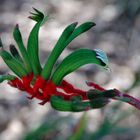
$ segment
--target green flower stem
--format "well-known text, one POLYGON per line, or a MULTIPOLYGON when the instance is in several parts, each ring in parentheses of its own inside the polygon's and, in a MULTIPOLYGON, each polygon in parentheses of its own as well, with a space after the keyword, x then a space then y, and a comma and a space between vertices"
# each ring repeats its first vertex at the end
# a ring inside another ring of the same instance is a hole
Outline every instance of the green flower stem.
POLYGON ((98 85, 97 84, 95 88, 98 87, 100 89, 102 89, 102 91, 97 89, 95 90, 89 90, 87 93, 88 99, 92 100, 93 98, 93 100, 97 98, 97 99, 101 97, 111 99, 118 100, 129 104, 140 110, 140 100, 137 99, 127 94, 123 93, 120 91, 116 89, 106 90, 98 85))
POLYGON ((125 102, 131 105, 140 110, 140 100, 137 99, 127 94, 123 93, 116 89, 114 89, 114 93, 117 95, 112 99, 123 101, 121 102, 125 102))

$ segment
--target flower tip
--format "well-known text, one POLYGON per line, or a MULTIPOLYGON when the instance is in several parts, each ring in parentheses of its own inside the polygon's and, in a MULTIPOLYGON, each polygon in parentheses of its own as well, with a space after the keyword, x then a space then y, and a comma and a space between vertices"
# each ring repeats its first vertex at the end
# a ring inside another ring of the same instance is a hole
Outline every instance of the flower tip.
POLYGON ((2 41, 0 37, 0 47, 3 47, 2 41))
POLYGON ((111 68, 108 66, 106 66, 105 69, 110 72, 112 72, 111 68))
POLYGON ((91 21, 91 26, 96 26, 96 23, 92 22, 91 21))
POLYGON ((28 16, 29 19, 33 19, 32 16, 28 16))
POLYGON ((8 46, 11 48, 15 48, 15 45, 11 44, 8 46))
POLYGON ((74 26, 77 26, 78 22, 75 22, 71 24, 74 26))
POLYGON ((96 85, 96 84, 92 82, 86 81, 87 86, 92 87, 96 85))
POLYGON ((90 82, 86 81, 85 83, 88 85, 86 86, 90 86, 90 82))
POLYGON ((35 11, 36 11, 38 10, 34 7, 31 8, 35 11))
POLYGON ((38 10, 34 7, 31 8, 35 11, 36 11, 38 10))
POLYGON ((41 102, 40 101, 39 105, 43 105, 42 106, 46 104, 48 101, 45 100, 41 102))
POLYGON ((15 53, 13 54, 17 53, 17 49, 16 49, 15 45, 11 44, 9 46, 10 52, 15 53))
POLYGON ((33 16, 29 16, 27 17, 31 19, 32 17, 33 16))
POLYGON ((1 84, 4 80, 2 75, 0 75, 0 82, 1 84))
POLYGON ((36 96, 30 95, 32 96, 27 96, 27 99, 31 100, 36 96))
POLYGON ((43 15, 43 13, 37 9, 33 7, 32 7, 35 12, 40 15, 40 14, 43 15))
POLYGON ((19 25, 17 23, 15 27, 17 29, 19 29, 19 25))

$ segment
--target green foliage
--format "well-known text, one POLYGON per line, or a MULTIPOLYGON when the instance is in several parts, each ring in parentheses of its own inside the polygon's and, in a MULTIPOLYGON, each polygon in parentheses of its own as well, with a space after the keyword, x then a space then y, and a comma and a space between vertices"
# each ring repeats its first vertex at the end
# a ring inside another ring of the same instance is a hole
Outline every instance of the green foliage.
POLYGON ((71 137, 67 139, 70 140, 81 140, 81 139, 83 136, 86 129, 85 129, 87 125, 88 121, 86 115, 87 114, 83 114, 78 123, 77 124, 75 132, 72 136, 69 136, 71 137))
POLYGON ((61 128, 60 127, 60 126, 63 122, 64 124, 64 121, 68 123, 68 122, 70 119, 70 117, 60 117, 53 119, 53 122, 51 118, 48 122, 48 120, 45 122, 44 122, 38 126, 39 127, 33 129, 33 130, 27 132, 22 139, 23 140, 41 140, 44 138, 42 137, 49 136, 47 137, 51 136, 49 137, 54 138, 53 133, 61 128))
MULTIPOLYGON (((47 119, 47 121, 42 123, 42 124, 30 131, 25 134, 24 138, 21 139, 23 140, 38 140, 47 139, 54 140, 52 139, 61 140, 101 140, 105 138, 105 136, 112 135, 113 135, 115 139, 115 136, 122 138, 121 137, 122 134, 131 135, 135 134, 139 129, 134 128, 130 127, 129 128, 125 126, 119 126, 120 122, 132 115, 132 110, 127 110, 122 113, 120 110, 120 104, 114 104, 108 111, 102 110, 102 120, 99 124, 98 128, 97 128, 93 131, 89 131, 88 128, 89 120, 88 113, 84 113, 79 119, 79 121, 73 125, 72 124, 74 118, 70 115, 66 117, 58 116, 57 115, 53 118, 51 118, 51 121, 47 119), (64 130, 64 129, 63 125, 71 128, 65 131, 64 130), (112 117, 113 114, 114 117, 112 117)), ((94 122, 93 125, 95 125, 94 122)))

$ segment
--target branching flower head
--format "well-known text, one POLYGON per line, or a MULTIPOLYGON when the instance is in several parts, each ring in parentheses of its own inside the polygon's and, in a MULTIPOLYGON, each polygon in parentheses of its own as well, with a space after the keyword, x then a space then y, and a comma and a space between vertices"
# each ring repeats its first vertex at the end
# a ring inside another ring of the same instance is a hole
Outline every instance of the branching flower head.
POLYGON ((78 23, 76 22, 69 25, 65 28, 50 54, 47 59, 44 66, 41 65, 39 58, 39 50, 38 39, 40 27, 48 20, 48 16, 46 16, 40 11, 34 8, 34 12, 31 12, 31 16, 29 18, 35 21, 36 23, 30 33, 27 44, 27 47, 25 47, 20 30, 18 25, 16 25, 13 32, 13 36, 18 48, 20 52, 19 53, 14 45, 10 45, 10 53, 5 50, 3 46, 1 39, 0 42, 0 55, 9 68, 12 70, 15 75, 0 75, 0 82, 3 82, 4 80, 8 80, 8 84, 20 90, 25 91, 31 96, 27 97, 30 99, 36 98, 40 100, 42 105, 46 103, 46 102, 50 102, 53 108, 62 111, 71 111, 75 112, 104 107, 106 105, 109 103, 110 99, 114 99, 123 101, 128 103, 134 106, 140 110, 139 100, 136 99, 115 89, 107 90, 96 84, 91 82, 87 82, 87 86, 92 87, 92 89, 85 91, 76 88, 71 84, 65 80, 64 81, 65 76, 71 73, 79 68, 84 65, 89 64, 95 64, 100 66, 106 69, 108 68, 108 60, 106 54, 102 51, 98 49, 93 50, 87 49, 79 49, 73 52, 63 59, 61 63, 55 68, 54 66, 58 58, 66 47, 70 44, 72 40, 73 40, 80 35, 95 26, 95 23, 91 22, 86 22, 78 26, 78 23))

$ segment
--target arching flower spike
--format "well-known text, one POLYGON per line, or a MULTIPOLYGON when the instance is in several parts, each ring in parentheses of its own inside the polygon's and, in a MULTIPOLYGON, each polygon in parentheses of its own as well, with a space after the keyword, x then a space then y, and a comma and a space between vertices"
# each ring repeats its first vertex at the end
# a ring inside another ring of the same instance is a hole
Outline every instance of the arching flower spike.
POLYGON ((9 68, 12 70, 15 75, 0 75, 0 82, 7 80, 9 85, 23 91, 26 91, 30 96, 27 98, 31 99, 36 98, 41 100, 40 104, 45 104, 46 102, 50 102, 53 108, 62 111, 70 111, 75 112, 84 111, 92 109, 101 108, 107 105, 110 101, 110 99, 120 100, 128 103, 139 109, 140 109, 140 101, 126 94, 124 94, 117 90, 116 89, 106 90, 102 87, 96 84, 91 82, 86 82, 90 89, 86 91, 78 89, 68 82, 69 81, 64 80, 65 76, 71 73, 79 68, 84 65, 89 64, 95 64, 100 66, 107 70, 108 66, 108 60, 106 54, 102 51, 98 49, 93 50, 87 49, 79 49, 73 52, 63 59, 61 63, 55 68, 54 66, 57 60, 63 51, 70 43, 70 42, 83 33, 95 26, 95 23, 91 22, 86 22, 78 26, 77 22, 68 25, 62 33, 56 44, 47 59, 44 66, 41 66, 39 58, 39 43, 38 45, 40 27, 48 20, 48 16, 46 16, 40 11, 34 8, 34 10, 29 18, 35 21, 36 23, 31 31, 28 39, 27 48, 25 46, 18 25, 15 26, 13 33, 14 39, 20 52, 20 54, 15 46, 11 44, 10 47, 10 53, 5 50, 4 49, 1 39, 0 40, 0 55, 9 68))

